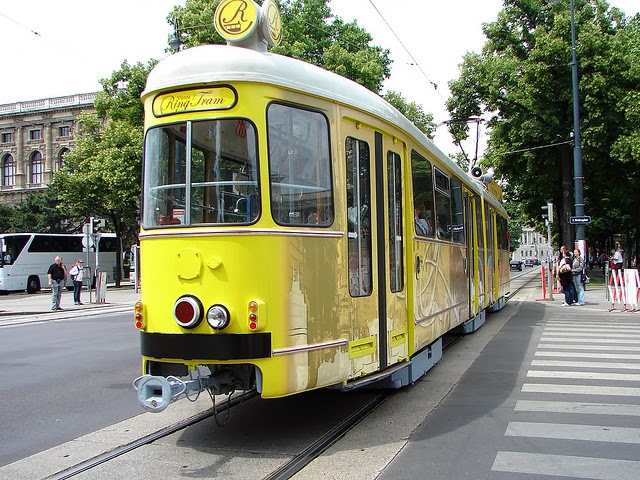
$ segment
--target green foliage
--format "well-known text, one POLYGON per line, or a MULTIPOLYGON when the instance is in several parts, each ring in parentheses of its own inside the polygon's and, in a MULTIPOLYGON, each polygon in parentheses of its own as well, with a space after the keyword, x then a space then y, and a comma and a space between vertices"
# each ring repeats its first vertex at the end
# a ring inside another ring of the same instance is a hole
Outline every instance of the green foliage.
POLYGON ((400 93, 395 91, 389 91, 382 97, 397 109, 405 116, 432 141, 435 135, 436 125, 433 121, 433 115, 425 113, 417 103, 413 102, 408 103, 400 93))
POLYGON ((26 232, 45 233, 73 233, 75 225, 71 222, 68 222, 68 217, 63 214, 58 207, 58 201, 55 192, 48 189, 41 192, 35 193, 25 196, 23 202, 11 208, 6 207, 8 217, 4 220, 6 224, 2 226, 0 231, 14 233, 26 232))
MULTIPOLYGON (((453 95, 447 105, 453 117, 483 116, 489 119, 490 137, 483 165, 494 168, 496 178, 505 183, 505 198, 521 205, 523 216, 540 224, 540 206, 552 197, 558 210, 559 242, 571 244, 575 228, 567 222, 573 212, 573 157, 572 144, 573 120, 570 18, 568 0, 553 3, 546 0, 506 0, 496 21, 483 25, 487 41, 480 53, 470 53, 465 56, 460 77, 449 84, 453 95)), ((607 235, 636 228, 640 207, 637 195, 633 195, 634 183, 619 180, 639 173, 638 138, 638 100, 640 80, 638 65, 638 18, 627 21, 619 10, 610 8, 604 0, 576 0, 577 55, 579 67, 579 82, 585 204, 585 212, 598 220, 587 229, 587 234, 594 243, 603 243, 607 235)), ((460 141, 468 135, 468 125, 455 125, 451 129, 460 141)))
MULTIPOLYGON (((270 50, 275 53, 296 58, 334 72, 351 79, 377 93, 382 89, 382 83, 390 76, 390 64, 389 51, 370 44, 372 40, 371 35, 354 22, 346 23, 339 18, 333 16, 327 0, 288 0, 281 3, 283 38, 281 44, 270 50)), ((215 31, 213 22, 215 9, 220 0, 187 0, 184 7, 176 6, 167 18, 170 24, 177 26, 179 38, 187 48, 205 44, 223 44, 227 42, 215 31)))

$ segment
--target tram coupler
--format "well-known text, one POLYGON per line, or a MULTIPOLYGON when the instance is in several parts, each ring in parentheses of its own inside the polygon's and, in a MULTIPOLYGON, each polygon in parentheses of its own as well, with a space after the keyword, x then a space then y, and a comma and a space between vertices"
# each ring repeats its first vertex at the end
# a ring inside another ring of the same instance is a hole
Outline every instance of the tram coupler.
POLYGON ((176 400, 182 396, 191 393, 199 393, 208 387, 209 382, 207 377, 185 380, 172 376, 163 377, 163 376, 144 375, 134 380, 133 386, 137 393, 138 400, 141 406, 146 410, 150 412, 157 413, 163 411, 171 402, 176 400))

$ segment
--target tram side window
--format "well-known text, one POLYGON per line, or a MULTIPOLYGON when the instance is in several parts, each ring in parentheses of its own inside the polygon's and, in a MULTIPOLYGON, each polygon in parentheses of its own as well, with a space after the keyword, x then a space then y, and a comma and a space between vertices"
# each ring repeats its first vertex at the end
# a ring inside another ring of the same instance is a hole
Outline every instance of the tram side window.
POLYGON ((453 241, 460 243, 465 243, 464 229, 464 225, 462 184, 457 178, 451 178, 452 207, 453 213, 453 222, 452 226, 453 234, 453 241))
POLYGON ((186 141, 187 123, 182 123, 152 129, 148 131, 145 141, 143 209, 143 224, 144 228, 167 225, 179 225, 184 223, 186 203, 186 141))
POLYGON ((485 217, 487 233, 487 247, 492 252, 494 248, 494 229, 493 210, 489 208, 488 204, 485 203, 485 217))
POLYGON ((439 239, 451 240, 452 236, 451 194, 450 179, 442 172, 436 168, 434 172, 435 180, 436 218, 436 232, 439 239))
POLYGON ((477 230, 478 245, 479 250, 484 248, 484 237, 485 225, 483 221, 482 214, 482 203, 480 199, 476 203, 476 224, 478 231, 477 230))
POLYGON ((509 250, 508 231, 508 223, 506 218, 499 216, 498 219, 498 245, 500 250, 509 250))
POLYGON ((345 143, 346 159, 346 182, 347 204, 349 292, 352 297, 369 296, 372 292, 372 260, 370 218, 370 149, 367 143, 348 136, 345 143))
POLYGON ((391 292, 401 292, 404 288, 403 251, 403 238, 402 234, 403 230, 402 217, 402 197, 401 158, 397 153, 389 151, 387 155, 388 192, 389 210, 389 216, 388 220, 389 228, 389 237, 390 253, 389 257, 390 279, 390 288, 391 292))
POLYGON ((411 152, 414 211, 414 227, 417 235, 425 237, 434 237, 434 209, 433 188, 432 167, 430 162, 415 151, 411 152))
POLYGON ((286 105, 272 103, 267 110, 269 158, 269 170, 271 190, 271 209, 274 220, 282 225, 315 226, 330 226, 333 222, 333 196, 332 192, 330 146, 328 120, 323 114, 286 105))
POLYGON ((192 224, 210 224, 251 223, 256 221, 260 213, 260 198, 258 184, 257 138, 254 126, 248 121, 241 119, 228 119, 225 120, 193 122, 191 139, 190 220, 192 224))

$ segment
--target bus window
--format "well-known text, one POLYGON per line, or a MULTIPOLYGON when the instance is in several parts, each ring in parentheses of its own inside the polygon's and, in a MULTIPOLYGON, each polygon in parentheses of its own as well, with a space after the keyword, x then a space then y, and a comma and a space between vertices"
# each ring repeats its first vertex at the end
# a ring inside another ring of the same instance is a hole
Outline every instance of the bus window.
POLYGON ((31 237, 28 235, 6 235, 2 238, 3 248, 1 264, 10 265, 14 263, 31 237))
POLYGON ((434 235, 434 209, 433 190, 432 167, 430 162, 415 151, 411 153, 414 208, 415 217, 414 228, 418 236, 431 237, 434 235))
POLYGON ((269 157, 269 171, 271 190, 271 209, 274 220, 280 225, 329 226, 333 223, 333 204, 332 195, 330 146, 327 118, 321 113, 274 103, 269 106, 267 114, 269 157))
POLYGON ((370 151, 368 143, 352 138, 346 138, 346 168, 347 176, 346 181, 347 203, 349 291, 351 296, 355 297, 368 296, 372 291, 372 261, 370 219, 370 151))

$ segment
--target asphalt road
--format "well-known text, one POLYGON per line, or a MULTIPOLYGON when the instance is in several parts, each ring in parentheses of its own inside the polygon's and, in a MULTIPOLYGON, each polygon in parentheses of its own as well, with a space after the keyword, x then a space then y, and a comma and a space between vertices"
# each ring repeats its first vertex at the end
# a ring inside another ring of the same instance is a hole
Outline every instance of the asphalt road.
POLYGON ((132 325, 130 313, 95 315, 87 318, 79 311, 78 316, 61 320, 52 320, 39 323, 0 327, 0 443, 0 466, 4 465, 141 413, 131 382, 140 374, 139 336, 132 325))

